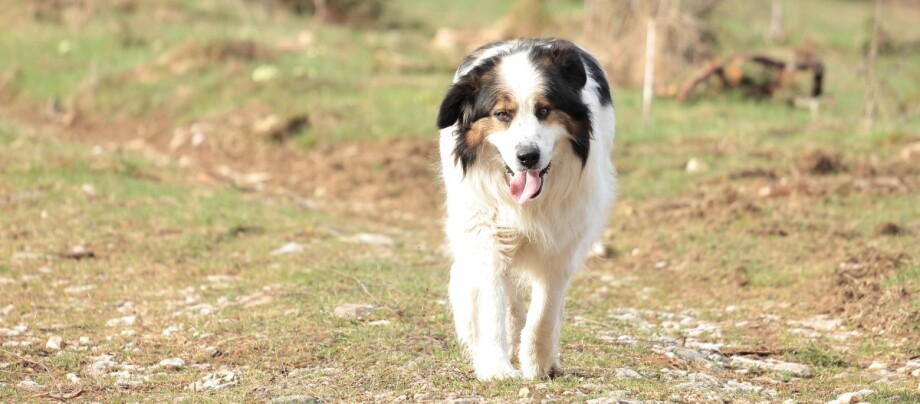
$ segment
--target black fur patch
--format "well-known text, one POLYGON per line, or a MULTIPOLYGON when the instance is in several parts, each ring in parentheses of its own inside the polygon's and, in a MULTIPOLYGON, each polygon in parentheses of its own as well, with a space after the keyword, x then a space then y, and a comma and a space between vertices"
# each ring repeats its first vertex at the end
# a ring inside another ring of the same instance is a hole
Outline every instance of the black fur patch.
POLYGON ((592 116, 589 107, 582 101, 581 92, 585 85, 587 80, 585 67, 582 60, 581 51, 573 44, 567 41, 559 40, 552 40, 550 46, 541 46, 533 48, 530 52, 530 57, 543 79, 545 96, 553 104, 552 108, 565 112, 571 119, 575 130, 570 141, 574 152, 582 161, 582 166, 586 164, 590 148, 590 142, 592 138, 592 116))
POLYGON ((482 46, 461 61, 458 72, 469 68, 484 51, 500 46, 510 44, 509 49, 482 61, 450 87, 441 104, 437 121, 438 128, 442 129, 458 124, 454 158, 460 162, 464 172, 475 163, 481 144, 471 145, 467 143, 467 134, 475 121, 489 116, 498 99, 501 84, 494 70, 504 56, 526 51, 545 82, 544 94, 554 108, 566 113, 572 122, 568 127, 572 137, 570 141, 575 154, 581 159, 583 166, 587 162, 592 136, 592 116, 589 108, 581 99, 581 91, 587 83, 587 73, 599 84, 596 90, 602 106, 612 102, 608 83, 598 62, 589 54, 568 41, 552 38, 540 39, 525 39, 492 43, 482 46))
POLYGON ((437 120, 438 129, 443 129, 458 124, 454 157, 460 162, 464 172, 475 162, 480 145, 469 145, 467 141, 467 134, 474 123, 478 120, 491 115, 491 111, 498 99, 500 86, 494 73, 500 57, 493 57, 483 61, 451 86, 442 102, 437 120))

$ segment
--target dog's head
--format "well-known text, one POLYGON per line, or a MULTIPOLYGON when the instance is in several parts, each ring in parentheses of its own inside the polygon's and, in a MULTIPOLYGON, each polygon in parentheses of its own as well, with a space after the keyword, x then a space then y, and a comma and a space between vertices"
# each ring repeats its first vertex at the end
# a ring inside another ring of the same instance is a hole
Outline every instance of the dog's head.
MULTIPOLYGON (((457 77, 442 101, 437 121, 440 130, 456 125, 455 163, 459 163, 465 173, 475 168, 482 155, 496 149, 507 171, 511 196, 518 203, 522 204, 540 194, 558 142, 570 142, 572 152, 585 164, 588 157, 591 134, 591 113, 581 96, 587 77, 579 49, 569 42, 560 39, 533 43, 523 42, 503 49, 490 57, 477 59, 475 65, 457 77)), ((488 52, 487 46, 477 52, 488 52)))

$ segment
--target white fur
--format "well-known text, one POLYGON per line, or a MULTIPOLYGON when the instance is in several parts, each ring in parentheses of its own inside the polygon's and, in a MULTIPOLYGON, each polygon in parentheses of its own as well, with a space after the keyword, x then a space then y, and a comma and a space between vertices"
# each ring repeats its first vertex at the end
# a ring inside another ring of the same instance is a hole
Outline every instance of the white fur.
MULTIPOLYGON (((465 174, 453 156, 456 126, 440 130, 440 154, 447 199, 446 234, 454 260, 450 274, 449 296, 459 340, 469 350, 477 377, 482 380, 523 377, 529 379, 541 378, 561 370, 558 346, 565 294, 572 276, 579 269, 590 246, 601 234, 615 194, 615 172, 610 159, 615 129, 613 105, 601 106, 595 91, 597 84, 590 75, 581 96, 593 115, 593 136, 586 165, 574 154, 563 127, 542 125, 532 114, 519 114, 505 132, 490 134, 474 168, 465 174), (517 143, 535 141, 541 150, 540 168, 552 163, 539 196, 522 206, 511 199, 505 164, 518 170, 513 153, 517 143), (529 308, 524 301, 524 293, 529 286, 531 293, 529 308), (519 361, 520 371, 511 364, 515 353, 519 361)), ((522 53, 504 57, 500 66, 502 76, 522 111, 532 110, 534 94, 543 84, 526 55, 522 53)), ((467 72, 456 72, 458 78, 467 72)), ((496 52, 481 57, 495 56, 496 52)))

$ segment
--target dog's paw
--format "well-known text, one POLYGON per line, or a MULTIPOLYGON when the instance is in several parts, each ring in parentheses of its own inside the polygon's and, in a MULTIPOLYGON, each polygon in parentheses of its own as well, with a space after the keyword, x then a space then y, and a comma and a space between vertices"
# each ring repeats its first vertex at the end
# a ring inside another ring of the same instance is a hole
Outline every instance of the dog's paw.
POLYGON ((562 369, 557 360, 542 366, 532 362, 522 364, 522 374, 525 379, 532 380, 536 380, 548 378, 552 379, 562 375, 562 369))
POLYGON ((481 381, 487 381, 513 379, 518 379, 522 377, 522 373, 516 369, 511 364, 509 360, 504 363, 497 363, 479 364, 475 365, 475 370, 477 378, 481 381))

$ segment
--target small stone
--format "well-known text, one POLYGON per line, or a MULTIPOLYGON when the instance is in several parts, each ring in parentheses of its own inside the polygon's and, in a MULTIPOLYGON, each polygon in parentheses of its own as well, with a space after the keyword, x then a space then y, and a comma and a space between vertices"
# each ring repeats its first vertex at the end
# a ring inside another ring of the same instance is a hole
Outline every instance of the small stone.
POLYGON ((591 257, 605 259, 612 258, 614 250, 600 241, 596 241, 592 246, 588 256, 591 257))
POLYGON ((0 309, 0 315, 4 316, 8 316, 14 309, 14 305, 10 304, 0 309))
POLYGON ((186 365, 185 361, 180 358, 168 358, 160 361, 158 364, 159 367, 166 368, 173 370, 179 370, 186 365))
POLYGON ((641 374, 634 370, 626 368, 618 368, 615 372, 615 378, 620 379, 639 379, 643 378, 641 374))
POLYGON ((874 361, 868 366, 868 370, 885 370, 887 369, 887 365, 879 361, 874 361))
POLYGON ((270 252, 269 255, 274 256, 292 254, 303 252, 305 250, 304 246, 298 243, 294 242, 289 242, 278 248, 270 252))
POLYGON ((383 320, 379 320, 373 321, 368 323, 368 325, 373 326, 387 326, 391 324, 390 320, 381 319, 383 320))
POLYGON ((42 386, 32 380, 28 378, 26 378, 17 384, 17 387, 20 388, 32 390, 40 389, 44 386, 42 386))
POLYGON ((7 337, 15 337, 20 336, 28 330, 27 326, 23 325, 22 323, 11 328, 0 328, 0 336, 7 337))
POLYGON ((80 345, 87 346, 91 344, 91 340, 87 337, 85 336, 81 336, 78 341, 80 345))
POLYGON ((848 392, 840 395, 835 399, 827 402, 827 404, 850 404, 855 403, 866 396, 876 393, 874 390, 867 389, 863 389, 855 392, 848 392))
POLYGON ((194 391, 211 390, 218 390, 237 385, 239 380, 235 372, 227 370, 219 370, 221 371, 206 374, 199 380, 188 385, 187 388, 194 391))
POLYGON ((284 396, 271 399, 271 404, 318 404, 322 401, 314 397, 297 395, 295 396, 284 396))
POLYGON ((106 322, 106 325, 110 327, 120 326, 131 326, 135 324, 136 320, 136 315, 127 316, 116 318, 111 319, 106 322))
POLYGON ((49 338, 45 345, 46 348, 53 351, 59 351, 63 349, 64 343, 62 337, 56 335, 49 338))
POLYGON ((530 397, 530 389, 527 387, 523 387, 519 390, 518 395, 521 398, 526 398, 530 397))
POLYGON ((737 356, 731 358, 731 365, 735 367, 742 367, 750 369, 757 368, 768 370, 777 373, 787 373, 795 377, 811 377, 813 374, 810 367, 806 365, 790 362, 786 362, 770 359, 764 360, 760 360, 737 356))
POLYGON ((909 374, 914 377, 920 377, 920 368, 916 369, 915 369, 909 374))
POLYGON ((359 244, 371 245, 387 247, 396 247, 396 241, 392 238, 386 235, 371 233, 358 233, 351 236, 341 237, 340 240, 344 242, 359 244))
POLYGON ((705 171, 707 167, 704 163, 695 158, 691 158, 687 163, 685 167, 685 172, 691 173, 705 171))
POLYGON ((371 313, 374 309, 374 307, 370 305, 364 304, 346 303, 335 308, 333 313, 336 317, 346 319, 360 319, 371 313))
POLYGON ((97 196, 97 192, 95 187, 91 184, 82 184, 81 186, 81 190, 89 197, 93 197, 97 196))
POLYGON ((93 362, 87 366, 86 372, 92 376, 100 376, 106 373, 107 370, 114 368, 118 366, 118 362, 114 361, 112 355, 104 354, 97 356, 89 358, 93 362))
POLYGON ((78 377, 73 373, 68 373, 67 372, 66 377, 71 383, 75 384, 79 384, 81 380, 79 377, 78 377))
POLYGON ((915 161, 920 159, 920 141, 906 145, 899 153, 899 156, 903 161, 908 162, 915 161))

